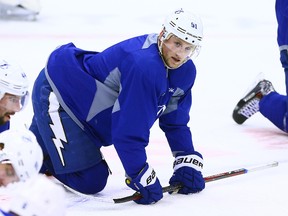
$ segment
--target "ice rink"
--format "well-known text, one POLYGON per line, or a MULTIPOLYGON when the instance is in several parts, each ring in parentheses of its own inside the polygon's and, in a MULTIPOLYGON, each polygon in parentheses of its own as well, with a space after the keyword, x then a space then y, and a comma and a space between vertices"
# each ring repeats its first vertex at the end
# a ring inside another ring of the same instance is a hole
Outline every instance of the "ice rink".
MULTIPOLYGON (((121 204, 113 204, 111 199, 134 194, 124 183, 125 173, 112 146, 102 149, 105 157, 112 171, 107 187, 93 199, 67 195, 67 216, 108 216, 115 215, 119 216, 176 215, 207 216, 271 216, 287 216, 288 188, 288 137, 258 113, 242 125, 237 125, 231 117, 233 109, 238 101, 243 95, 258 73, 263 72, 266 78, 272 81, 276 90, 281 93, 285 93, 284 73, 280 63, 276 34, 277 26, 273 1, 253 0, 232 1, 226 0, 181 0, 175 1, 167 0, 145 1, 125 0, 119 1, 71 0, 41 0, 42 9, 37 21, 0 20, 0 55, 18 62, 22 67, 31 81, 31 89, 35 78, 45 65, 48 56, 53 49, 60 45, 71 42, 83 49, 100 51, 113 44, 127 38, 147 33, 160 32, 165 16, 175 9, 183 7, 201 15, 204 26, 204 38, 201 53, 195 61, 198 73, 193 90, 193 103, 190 124, 195 148, 204 155, 204 177, 219 173, 240 168, 250 168, 254 166, 261 166, 274 161, 279 162, 279 166, 207 183, 205 190, 198 194, 190 195, 170 195, 166 193, 161 201, 154 205, 144 206, 129 202, 121 204)), ((154 168, 163 187, 167 185, 172 173, 173 158, 164 136, 156 122, 151 131, 150 143, 147 149, 148 161, 154 168)), ((32 116, 31 102, 26 110, 14 116, 10 123, 12 128, 23 127, 30 124, 32 116)))

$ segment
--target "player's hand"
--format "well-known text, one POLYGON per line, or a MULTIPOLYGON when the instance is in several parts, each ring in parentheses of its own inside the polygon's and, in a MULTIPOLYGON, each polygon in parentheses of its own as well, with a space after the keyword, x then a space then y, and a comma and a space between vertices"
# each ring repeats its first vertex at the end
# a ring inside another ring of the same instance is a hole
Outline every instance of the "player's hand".
POLYGON ((140 171, 137 177, 133 179, 129 178, 127 178, 125 182, 126 182, 127 186, 140 193, 142 197, 142 198, 133 201, 139 204, 151 204, 155 203, 161 199, 163 198, 162 186, 161 185, 159 181, 153 168, 152 168, 146 163, 145 167, 140 171))
POLYGON ((193 152, 192 154, 185 154, 177 155, 174 162, 174 171, 173 175, 170 179, 169 184, 172 185, 181 185, 181 189, 178 190, 177 193, 184 194, 196 193, 202 191, 205 187, 205 181, 204 179, 201 171, 203 167, 203 158, 201 154, 197 152, 193 152))

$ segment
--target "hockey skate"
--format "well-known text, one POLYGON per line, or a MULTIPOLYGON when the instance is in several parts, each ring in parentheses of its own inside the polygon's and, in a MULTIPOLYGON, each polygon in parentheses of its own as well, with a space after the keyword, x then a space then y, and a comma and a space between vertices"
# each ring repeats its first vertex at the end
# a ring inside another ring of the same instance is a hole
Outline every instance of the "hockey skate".
POLYGON ((248 92, 237 104, 233 111, 233 115, 232 116, 235 122, 239 124, 243 124, 246 120, 259 111, 259 103, 263 96, 268 95, 270 92, 275 91, 273 86, 271 82, 267 80, 263 79, 258 82, 256 86, 253 86, 253 89, 248 92))

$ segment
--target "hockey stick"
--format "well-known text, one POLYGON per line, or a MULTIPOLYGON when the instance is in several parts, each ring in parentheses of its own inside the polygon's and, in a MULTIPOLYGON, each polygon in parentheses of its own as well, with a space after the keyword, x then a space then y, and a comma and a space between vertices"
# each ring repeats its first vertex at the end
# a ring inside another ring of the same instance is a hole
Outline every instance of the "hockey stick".
MULTIPOLYGON (((204 178, 206 183, 218 180, 235 176, 245 174, 249 172, 257 171, 260 170, 264 169, 278 166, 278 162, 271 162, 273 163, 269 163, 262 165, 256 166, 248 169, 246 168, 235 169, 235 170, 225 172, 209 176, 208 176, 204 178)), ((135 200, 141 199, 141 197, 142 197, 140 193, 137 192, 133 194, 133 195, 121 198, 117 198, 113 199, 114 203, 122 203, 135 200)), ((163 193, 170 192, 175 192, 181 188, 181 185, 171 186, 171 185, 162 188, 163 193)))

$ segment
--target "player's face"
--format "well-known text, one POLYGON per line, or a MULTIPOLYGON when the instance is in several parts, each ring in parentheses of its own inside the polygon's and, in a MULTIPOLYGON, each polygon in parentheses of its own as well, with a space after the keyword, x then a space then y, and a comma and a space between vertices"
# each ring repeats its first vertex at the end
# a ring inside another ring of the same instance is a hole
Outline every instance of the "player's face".
POLYGON ((194 52, 196 47, 194 45, 190 44, 183 40, 173 35, 168 39, 163 41, 162 50, 162 52, 163 58, 166 64, 171 68, 177 68, 190 58, 193 53, 194 52))
POLYGON ((12 115, 13 115, 21 110, 21 97, 19 96, 14 95, 6 93, 0 101, 0 125, 2 125, 9 121, 12 115))
POLYGON ((19 178, 18 178, 12 165, 10 164, 1 164, 0 162, 0 187, 2 186, 6 186, 11 183, 20 181, 19 180, 19 178))

